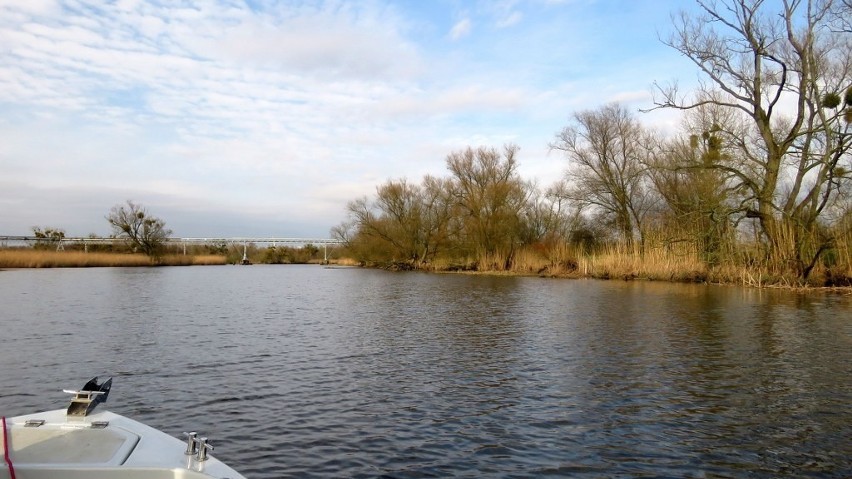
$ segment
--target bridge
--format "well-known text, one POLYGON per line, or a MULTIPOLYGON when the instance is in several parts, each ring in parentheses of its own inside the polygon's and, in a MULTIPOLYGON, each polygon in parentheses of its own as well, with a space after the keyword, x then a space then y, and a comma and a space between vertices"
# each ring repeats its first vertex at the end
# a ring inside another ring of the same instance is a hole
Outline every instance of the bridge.
MULTIPOLYGON (((170 237, 163 241, 172 244, 178 244, 183 246, 183 253, 186 254, 186 246, 191 244, 210 245, 243 245, 244 260, 246 256, 246 249, 248 244, 271 246, 285 245, 298 246, 312 245, 323 247, 324 258, 327 262, 327 247, 343 244, 340 240, 324 238, 269 237, 170 237)), ((27 245, 40 242, 50 244, 57 243, 57 251, 63 251, 66 244, 84 244, 84 250, 88 251, 88 244, 110 244, 118 242, 126 242, 128 238, 108 237, 76 237, 48 238, 32 236, 6 236, 0 235, 0 246, 5 247, 10 244, 27 245)))

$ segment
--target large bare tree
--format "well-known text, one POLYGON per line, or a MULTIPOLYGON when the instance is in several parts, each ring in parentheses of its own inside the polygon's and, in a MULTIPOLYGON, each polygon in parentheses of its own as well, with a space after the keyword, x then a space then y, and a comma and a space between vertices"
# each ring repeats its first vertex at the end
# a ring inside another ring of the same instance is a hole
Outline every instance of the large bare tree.
POLYGON ((831 235, 826 232, 824 214, 834 206, 839 191, 849 180, 850 125, 852 50, 848 33, 832 31, 830 24, 839 6, 830 0, 782 0, 776 3, 757 0, 697 0, 701 13, 696 15, 682 14, 675 19, 676 31, 666 43, 692 61, 704 76, 693 96, 682 96, 676 85, 660 86, 655 105, 664 108, 689 109, 710 105, 730 110, 744 120, 746 128, 730 130, 723 125, 716 133, 723 141, 737 147, 738 153, 706 166, 726 173, 741 198, 741 210, 744 215, 757 221, 774 263, 793 268, 805 280, 822 252, 831 245, 831 235))
POLYGON ((528 184, 521 179, 518 173, 516 156, 519 149, 516 145, 506 145, 501 152, 494 148, 471 148, 451 153, 446 160, 447 167, 452 174, 452 194, 459 213, 454 215, 459 222, 458 229, 480 260, 490 260, 499 256, 507 264, 490 266, 497 267, 509 267, 521 239, 522 227, 522 214, 529 196, 528 184))
POLYGON ((125 237, 137 248, 149 256, 157 256, 161 251, 164 243, 172 231, 167 229, 163 220, 149 214, 146 208, 141 205, 129 200, 124 204, 120 204, 113 207, 106 218, 117 237, 125 237))
POLYGON ((631 244, 636 238, 643 239, 643 222, 652 202, 647 187, 646 160, 649 150, 648 134, 630 112, 622 104, 612 103, 595 110, 586 110, 575 113, 571 124, 557 133, 555 141, 550 144, 551 148, 564 152, 569 161, 568 178, 573 187, 569 195, 578 205, 595 209, 611 220, 625 241, 631 244))

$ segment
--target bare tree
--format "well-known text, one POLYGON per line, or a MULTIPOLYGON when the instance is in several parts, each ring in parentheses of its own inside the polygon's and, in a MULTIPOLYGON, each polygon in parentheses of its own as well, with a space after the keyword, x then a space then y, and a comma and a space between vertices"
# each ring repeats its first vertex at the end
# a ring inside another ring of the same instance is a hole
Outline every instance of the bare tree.
POLYGON ((172 232, 166 228, 164 221, 156 217, 150 215, 144 207, 128 199, 125 205, 120 204, 113 207, 106 218, 111 226, 116 237, 125 237, 137 248, 149 256, 157 256, 161 252, 163 244, 172 232))
POLYGON ((836 30, 849 33, 852 33, 852 0, 840 0, 836 2, 833 11, 833 25, 836 30))
POLYGON ((351 246, 357 238, 361 240, 360 250, 365 252, 369 237, 383 244, 384 258, 374 254, 376 260, 392 260, 398 262, 407 262, 414 266, 421 266, 433 259, 445 242, 450 210, 449 186, 447 181, 443 181, 430 176, 425 176, 422 186, 409 183, 406 179, 391 180, 377 187, 376 199, 372 201, 365 197, 348 203, 350 222, 342 224, 333 231, 336 237, 347 240, 347 244, 351 246))
POLYGON ((450 235, 449 227, 450 227, 452 211, 451 180, 428 175, 423 178, 421 189, 421 216, 420 220, 422 243, 423 247, 419 258, 421 265, 432 260, 444 249, 448 246, 450 235))
POLYGON ((61 241, 65 238, 66 234, 64 229, 52 227, 46 227, 42 228, 37 226, 32 226, 33 236, 37 239, 35 246, 36 249, 56 248, 61 247, 61 241))
POLYGON ((421 216, 420 187, 403 179, 396 181, 389 181, 377 188, 376 206, 381 213, 374 225, 374 230, 382 236, 385 240, 394 245, 401 255, 400 259, 414 263, 419 256, 419 251, 421 244, 421 216))
POLYGON ((471 148, 452 153, 447 158, 447 167, 453 175, 453 197, 460 212, 456 217, 460 223, 459 228, 468 240, 476 255, 481 259, 492 259, 500 255, 506 264, 492 266, 504 268, 510 266, 521 235, 521 216, 528 197, 528 191, 525 184, 517 173, 517 162, 515 157, 519 149, 514 145, 506 145, 502 153, 494 148, 481 147, 475 150, 471 148))
POLYGON ((828 27, 835 4, 830 0, 782 0, 777 10, 771 9, 779 4, 755 0, 698 0, 703 14, 692 16, 684 13, 675 19, 676 32, 666 43, 690 59, 705 77, 692 99, 681 96, 676 85, 659 87, 655 105, 662 108, 691 109, 706 105, 727 109, 749 121, 744 131, 719 130, 716 134, 738 148, 738 154, 727 161, 714 162, 706 167, 725 172, 743 197, 742 210, 747 217, 756 219, 769 248, 770 257, 778 264, 791 265, 805 280, 822 252, 831 244, 819 219, 822 213, 833 205, 842 184, 850 180, 848 167, 850 143, 849 102, 844 105, 841 96, 850 88, 852 61, 849 34, 831 32, 828 27))
POLYGON ((535 183, 528 183, 527 189, 531 193, 522 212, 522 244, 534 244, 538 243, 552 245, 559 241, 567 240, 571 225, 570 206, 563 192, 565 188, 564 180, 543 191, 539 190, 535 183))
POLYGON ((557 133, 556 140, 550 144, 551 149, 563 151, 570 162, 568 177, 573 186, 569 196, 580 205, 593 208, 610 218, 625 241, 631 244, 637 235, 642 241, 644 216, 652 204, 646 186, 647 179, 645 162, 648 151, 648 135, 634 117, 620 104, 612 103, 595 110, 588 110, 575 113, 573 123, 557 133))
POLYGON ((734 226, 733 218, 740 196, 737 189, 728 187, 736 184, 735 178, 730 178, 725 171, 712 166, 724 162, 734 162, 738 150, 727 143, 720 131, 736 131, 736 121, 728 115, 729 111, 709 104, 689 111, 683 118, 683 131, 681 135, 665 140, 660 148, 656 149, 649 166, 649 172, 655 188, 664 203, 661 220, 666 224, 670 235, 666 240, 668 244, 688 242, 694 245, 708 264, 717 264, 721 259, 720 253, 725 245, 733 246, 734 226))
POLYGON ((357 232, 357 224, 350 218, 331 228, 330 233, 331 237, 341 242, 344 248, 348 248, 352 246, 352 243, 357 232))

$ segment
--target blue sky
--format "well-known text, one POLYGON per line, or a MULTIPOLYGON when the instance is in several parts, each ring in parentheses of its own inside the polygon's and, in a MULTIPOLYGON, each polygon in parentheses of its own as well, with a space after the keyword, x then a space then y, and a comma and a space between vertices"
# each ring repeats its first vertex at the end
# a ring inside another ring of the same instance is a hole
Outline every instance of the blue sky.
MULTIPOLYGON (((559 179, 566 167, 565 159, 546 147, 575 111, 619 100, 634 110, 651 106, 653 81, 692 84, 697 70, 659 40, 671 30, 670 15, 683 8, 695 9, 693 2, 670 0, 501 0, 319 1, 227 0, 191 1, 0 0, 0 234, 28 234, 33 226, 63 227, 69 235, 109 234, 105 216, 113 206, 131 198, 165 220, 176 236, 270 236, 329 237, 329 229, 344 220, 347 201, 374 194, 377 185, 401 177, 417 183, 426 175, 446 176, 445 156, 468 146, 518 144, 521 175, 546 187, 559 179)), ((677 129, 678 115, 672 111, 638 115, 644 124, 669 132, 677 129)))

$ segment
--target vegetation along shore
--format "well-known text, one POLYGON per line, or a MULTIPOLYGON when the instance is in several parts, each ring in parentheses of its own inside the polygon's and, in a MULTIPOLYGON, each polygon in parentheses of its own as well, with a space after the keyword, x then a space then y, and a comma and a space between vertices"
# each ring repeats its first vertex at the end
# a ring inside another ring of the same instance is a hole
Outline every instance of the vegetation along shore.
POLYGON ((0 251, 0 268, 43 268, 66 267, 112 267, 168 265, 172 266, 226 264, 226 257, 218 255, 186 255, 172 254, 155 259, 149 256, 138 253, 65 251, 49 251, 29 249, 6 249, 0 251))
POLYGON ((647 110, 668 110, 679 115, 679 131, 659 132, 640 123, 639 114, 616 102, 574 112, 565 127, 555 133, 549 148, 566 159, 566 175, 545 188, 519 175, 517 146, 460 148, 446 156, 447 176, 427 175, 420 180, 390 179, 376 188, 376 195, 349 201, 347 219, 334 229, 335 236, 345 241, 352 256, 363 262, 418 269, 536 272, 540 274, 731 282, 757 285, 852 286, 852 31, 850 2, 784 3, 734 1, 702 3, 702 14, 673 16, 675 32, 663 41, 693 63, 701 80, 692 92, 679 91, 677 83, 655 85, 647 110))
MULTIPOLYGON (((488 274, 580 279, 581 278, 736 284, 751 287, 769 287, 842 286, 835 283, 805 284, 790 278, 778 275, 768 268, 758 268, 732 264, 710 267, 696 256, 674 254, 660 250, 642 254, 637 251, 627 251, 611 245, 584 252, 566 249, 557 256, 547 256, 546 251, 536 248, 525 248, 518 252, 509 267, 505 267, 505 258, 496 259, 488 265, 447 261, 412 266, 411 262, 384 261, 380 262, 367 262, 354 260, 349 249, 341 247, 329 250, 327 263, 342 266, 365 266, 396 270, 420 270, 441 273, 488 274)), ((202 247, 195 247, 186 254, 176 251, 156 258, 139 253, 116 251, 104 252, 76 250, 73 246, 67 252, 34 248, 14 248, 0 249, 0 268, 150 267, 155 266, 188 266, 238 264, 242 261, 243 249, 236 246, 214 253, 204 252, 202 247)), ((246 251, 250 264, 318 264, 326 262, 315 248, 260 248, 250 244, 246 251)), ((843 290, 852 291, 847 284, 843 290)))

